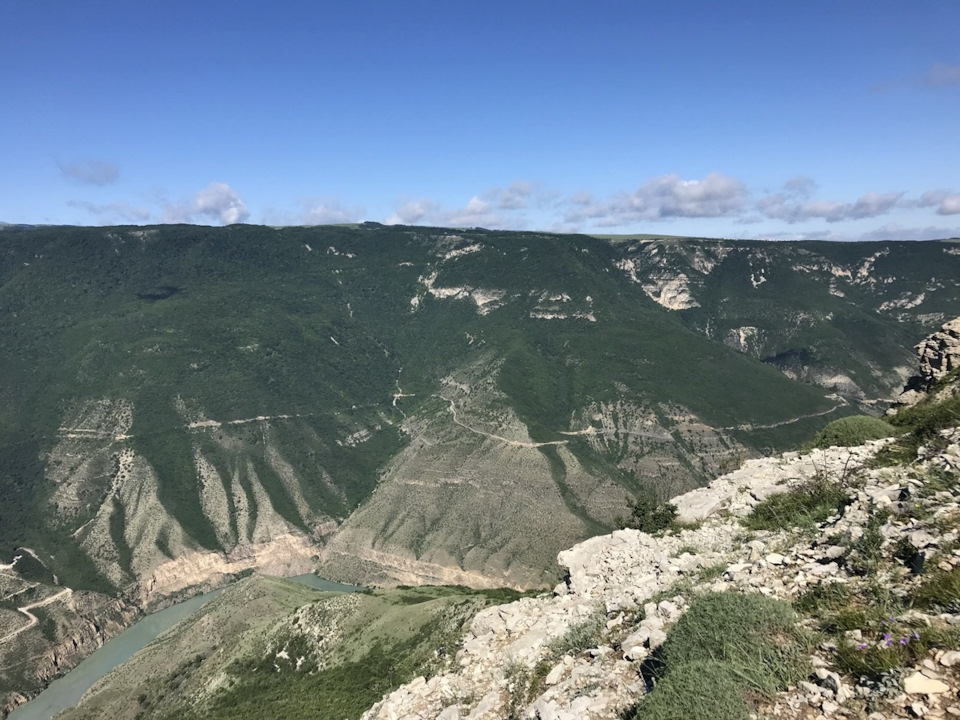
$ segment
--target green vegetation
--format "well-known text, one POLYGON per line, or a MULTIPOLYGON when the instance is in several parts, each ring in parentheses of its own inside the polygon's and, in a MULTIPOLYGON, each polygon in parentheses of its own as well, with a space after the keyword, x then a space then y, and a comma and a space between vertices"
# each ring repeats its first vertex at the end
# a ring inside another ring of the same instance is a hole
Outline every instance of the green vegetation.
POLYGON ((313 720, 357 718, 386 693, 420 675, 428 676, 451 666, 466 626, 478 611, 494 603, 512 601, 520 595, 512 590, 475 591, 456 587, 399 588, 351 594, 325 593, 285 580, 255 576, 236 583, 115 672, 109 687, 92 695, 81 707, 67 712, 66 720, 108 717, 136 717, 154 720, 215 720, 242 717, 276 717, 313 720))
POLYGON ((751 530, 772 530, 791 527, 810 528, 837 513, 848 500, 848 495, 841 484, 824 478, 817 478, 789 491, 771 496, 758 503, 744 521, 744 525, 751 530))
MULTIPOLYGON (((293 526, 307 529, 317 517, 345 518, 370 496, 387 464, 407 442, 399 424, 433 402, 441 379, 470 363, 496 363, 496 385, 535 441, 565 441, 583 468, 633 494, 646 487, 665 497, 710 479, 712 467, 688 461, 701 450, 678 433, 659 447, 679 460, 663 479, 630 470, 647 448, 628 459, 619 443, 564 436, 576 414, 599 403, 626 403, 648 408, 670 426, 671 407, 681 407, 709 425, 725 427, 749 448, 764 449, 794 445, 831 402, 817 388, 793 382, 772 366, 725 346, 704 324, 710 312, 727 323, 768 328, 782 316, 758 317, 779 284, 790 291, 777 301, 810 318, 790 347, 812 347, 813 366, 825 332, 835 345, 855 346, 877 368, 902 364, 904 349, 879 337, 900 337, 900 326, 864 312, 862 293, 843 305, 851 319, 839 322, 838 299, 823 280, 781 278, 741 293, 757 243, 724 243, 728 254, 697 291, 701 307, 677 313, 653 304, 642 287, 615 266, 628 258, 639 261, 634 240, 609 241, 583 236, 394 227, 368 224, 319 228, 201 227, 193 226, 5 229, 0 241, 0 364, 8 381, 0 390, 0 549, 27 544, 55 560, 54 572, 73 588, 110 588, 71 537, 108 500, 111 470, 92 472, 77 513, 53 516, 47 459, 58 446, 64 424, 88 422, 84 408, 103 400, 131 404, 134 418, 123 445, 135 450, 157 476, 159 500, 197 548, 221 549, 224 536, 243 533, 229 507, 228 528, 218 526, 205 509, 193 456, 198 447, 223 479, 235 477, 256 520, 253 472, 274 509, 293 526), (423 283, 433 275, 435 288, 489 289, 504 293, 502 306, 480 315, 473 300, 434 297, 423 283), (259 416, 276 417, 265 431, 255 423, 196 433, 185 426, 191 416, 226 422, 259 416), (278 452, 294 475, 306 509, 276 462, 278 452), (479 250, 445 261, 448 251, 469 246, 479 250), (568 317, 547 320, 535 315, 544 311, 568 317), (362 442, 345 442, 357 432, 369 433, 362 442), (406 397, 394 403, 399 382, 406 397)), ((611 519, 594 517, 566 480, 558 457, 549 457, 563 501, 588 533, 607 530, 611 519)), ((116 513, 109 530, 124 570, 144 548, 124 546, 124 519, 116 513)), ((775 246, 784 269, 800 254, 838 252, 826 245, 775 246)), ((671 253, 714 252, 717 242, 696 240, 685 246, 666 238, 671 253)), ((81 442, 81 451, 108 457, 117 446, 106 440, 81 442)), ((931 262, 922 254, 903 266, 927 281, 931 262)), ((927 311, 948 312, 949 303, 932 301, 927 311)), ((846 369, 849 355, 823 357, 846 369)), ((159 552, 176 552, 162 537, 159 552)))
POLYGON ((947 571, 937 570, 925 577, 922 583, 913 594, 911 599, 914 605, 923 609, 944 612, 956 612, 960 607, 960 570, 955 569, 947 571))
POLYGON ((895 443, 879 453, 875 461, 878 465, 908 462, 914 459, 919 448, 923 445, 928 445, 935 449, 941 441, 939 431, 960 424, 960 393, 955 392, 946 398, 940 397, 940 391, 952 386, 955 387, 960 380, 960 371, 955 370, 942 379, 930 392, 928 396, 915 405, 902 408, 890 419, 891 423, 904 433, 895 443))
POLYGON ((630 516, 626 519, 618 520, 618 525, 622 528, 632 528, 651 534, 663 531, 674 523, 677 515, 677 507, 671 503, 658 501, 654 496, 644 493, 629 502, 630 516))
POLYGON ((863 415, 856 415, 841 418, 831 422, 818 433, 812 442, 812 447, 819 448, 827 448, 832 446, 849 447, 863 444, 868 441, 893 436, 897 430, 889 423, 879 418, 863 415))
POLYGON ((880 625, 864 633, 862 641, 856 642, 844 637, 839 639, 833 662, 840 671, 859 677, 878 679, 891 670, 919 664, 933 649, 955 647, 960 637, 960 631, 933 628, 920 623, 909 623, 890 617, 880 625))
MULTIPOLYGON (((927 328, 876 312, 882 303, 929 285, 929 277, 953 273, 958 260, 927 243, 889 243, 836 247, 826 242, 783 245, 659 237, 609 240, 580 236, 362 225, 312 228, 225 227, 7 228, 0 238, 0 363, 7 381, 0 391, 0 551, 27 544, 55 560, 53 570, 71 587, 111 589, 73 538, 110 495, 111 471, 92 472, 76 512, 54 516, 50 475, 64 424, 85 422, 84 407, 102 401, 130 403, 134 419, 123 445, 136 451, 157 477, 159 502, 198 548, 220 549, 225 537, 241 533, 231 503, 224 529, 206 511, 193 454, 199 448, 223 479, 236 477, 256 522, 253 471, 273 509, 294 527, 305 529, 320 517, 345 518, 372 494, 382 471, 408 441, 399 424, 433 403, 443 378, 472 362, 496 364, 496 385, 535 441, 564 441, 584 469, 633 495, 646 488, 665 498, 708 480, 726 454, 699 465, 690 458, 709 455, 677 431, 657 449, 676 458, 661 478, 636 470, 652 446, 645 441, 627 457, 620 439, 564 436, 579 413, 604 402, 648 408, 669 429, 674 407, 727 432, 752 451, 794 446, 836 404, 815 387, 787 379, 781 369, 803 380, 824 369, 847 375, 868 394, 889 391, 875 373, 909 363, 910 347, 927 328), (687 273, 699 306, 672 312, 651 301, 642 285, 666 271, 687 273), (472 299, 433 296, 425 284, 502 292, 502 305, 482 314, 472 299), (222 432, 187 430, 189 416, 224 422, 281 414, 264 433, 258 425, 225 426, 222 432), (843 280, 831 267, 843 268, 852 278, 868 256, 895 281, 874 287, 843 280), (281 454, 307 507, 274 461, 281 454), (724 345, 743 328, 747 345, 736 350, 724 345), (633 262, 638 283, 616 266, 633 262), (444 259, 450 251, 470 246, 478 251, 444 259), (370 433, 363 442, 345 442, 357 432, 370 433), (762 265, 765 282, 751 282, 762 265), (399 383, 406 397, 393 402, 399 383), (830 291, 841 281, 844 297, 830 291)), ((587 533, 609 529, 611 517, 596 517, 567 482, 557 457, 549 457, 562 498, 587 533)), ((917 313, 960 313, 955 293, 930 290, 917 313)), ((109 528, 123 570, 144 550, 123 545, 127 529, 118 513, 109 528)), ((70 452, 110 455, 118 445, 86 441, 70 452)), ((162 552, 177 552, 161 537, 162 552)))
POLYGON ((687 611, 669 632, 660 656, 662 664, 654 691, 641 701, 631 717, 658 720, 674 718, 713 717, 745 720, 751 711, 750 698, 769 695, 801 679, 805 673, 810 641, 796 626, 797 618, 789 606, 764 596, 728 592, 706 594, 695 598, 687 611))
POLYGON ((575 655, 588 649, 597 646, 605 628, 606 614, 603 608, 598 608, 592 615, 570 627, 565 634, 550 641, 548 660, 554 661, 567 654, 575 655))

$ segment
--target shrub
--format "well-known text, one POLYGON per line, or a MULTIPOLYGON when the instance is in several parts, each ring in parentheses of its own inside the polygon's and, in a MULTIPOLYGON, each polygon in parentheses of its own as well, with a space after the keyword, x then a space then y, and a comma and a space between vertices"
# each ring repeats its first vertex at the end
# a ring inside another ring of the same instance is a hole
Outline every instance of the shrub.
POLYGON ((890 420, 893 425, 900 429, 910 431, 893 445, 883 449, 876 457, 872 464, 878 466, 913 461, 916 457, 916 452, 921 445, 940 442, 939 432, 947 428, 957 426, 960 421, 960 394, 940 401, 932 396, 915 405, 902 408, 890 420))
POLYGON ((652 534, 664 530, 670 526, 676 518, 677 512, 676 506, 667 502, 659 502, 651 495, 643 494, 630 502, 631 515, 626 521, 621 519, 618 523, 621 527, 631 528, 652 534))
POLYGON ((840 418, 830 423, 817 434, 812 442, 812 446, 818 448, 825 448, 833 446, 846 447, 860 445, 868 441, 893 436, 897 430, 889 423, 879 418, 865 415, 856 415, 840 418))
POLYGON ((802 678, 807 670, 808 639, 796 626, 796 616, 788 605, 763 596, 729 592, 705 594, 694 599, 689 609, 670 631, 660 653, 661 677, 651 693, 642 700, 630 717, 646 720, 669 720, 708 717, 718 720, 746 720, 751 714, 751 698, 771 694, 802 678))

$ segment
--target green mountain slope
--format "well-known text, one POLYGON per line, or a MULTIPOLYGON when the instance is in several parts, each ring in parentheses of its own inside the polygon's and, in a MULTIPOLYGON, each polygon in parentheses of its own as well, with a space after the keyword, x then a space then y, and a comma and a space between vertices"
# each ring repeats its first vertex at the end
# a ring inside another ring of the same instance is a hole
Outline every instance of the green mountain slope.
POLYGON ((953 313, 957 290, 942 280, 958 259, 947 245, 887 243, 881 248, 690 241, 616 243, 583 236, 365 226, 320 228, 204 227, 5 229, 0 236, 0 483, 8 500, 0 508, 0 539, 6 551, 29 544, 66 585, 109 590, 147 580, 161 593, 173 561, 193 553, 226 552, 295 535, 320 544, 333 534, 328 554, 392 567, 386 579, 465 571, 467 580, 525 585, 546 582, 556 549, 612 526, 627 497, 644 485, 666 497, 702 483, 739 457, 805 439, 825 416, 853 411, 814 385, 791 381, 830 372, 851 377, 864 400, 895 384, 895 368, 906 363, 916 312, 953 313), (700 307, 666 310, 651 286, 682 270, 700 307), (731 330, 752 324, 758 344, 728 347, 731 330), (495 497, 511 512, 493 511, 495 497))
POLYGON ((649 294, 681 315, 689 326, 713 338, 776 367, 795 379, 820 385, 853 401, 870 405, 893 398, 913 366, 912 344, 930 328, 960 313, 960 299, 956 279, 960 274, 960 246, 953 242, 921 243, 904 242, 844 243, 819 242, 773 243, 737 241, 670 239, 620 243, 626 258, 621 264, 649 294))

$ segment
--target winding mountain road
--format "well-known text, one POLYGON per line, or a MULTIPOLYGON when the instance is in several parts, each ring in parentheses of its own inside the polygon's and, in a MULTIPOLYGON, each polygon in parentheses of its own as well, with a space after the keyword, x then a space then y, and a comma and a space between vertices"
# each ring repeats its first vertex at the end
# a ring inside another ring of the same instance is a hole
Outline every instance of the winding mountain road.
POLYGON ((47 597, 42 600, 17 608, 19 612, 23 613, 28 619, 27 625, 21 627, 11 633, 0 639, 0 644, 6 643, 16 637, 23 632, 37 625, 39 622, 38 618, 30 611, 37 608, 46 606, 60 599, 71 595, 73 591, 68 587, 55 594, 47 597))

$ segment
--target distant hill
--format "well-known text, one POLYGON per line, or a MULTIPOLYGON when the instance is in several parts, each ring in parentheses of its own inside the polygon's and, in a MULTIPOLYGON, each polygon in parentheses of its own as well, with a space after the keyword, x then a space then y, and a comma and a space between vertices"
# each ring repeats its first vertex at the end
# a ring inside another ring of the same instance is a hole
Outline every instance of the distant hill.
POLYGON ((344 580, 530 586, 551 582, 556 551, 614 526, 628 498, 645 488, 665 497, 696 487, 748 456, 794 445, 834 416, 883 408, 913 366, 911 345, 931 326, 959 312, 960 249, 950 243, 774 243, 663 238, 611 241, 585 236, 364 225, 272 228, 239 225, 222 228, 189 226, 5 229, 0 240, 0 438, 0 541, 5 555, 28 545, 63 583, 76 588, 135 591, 147 599, 206 579, 213 570, 176 563, 200 553, 226 552, 225 573, 244 548, 296 548, 298 561, 319 554, 324 572, 344 580))

